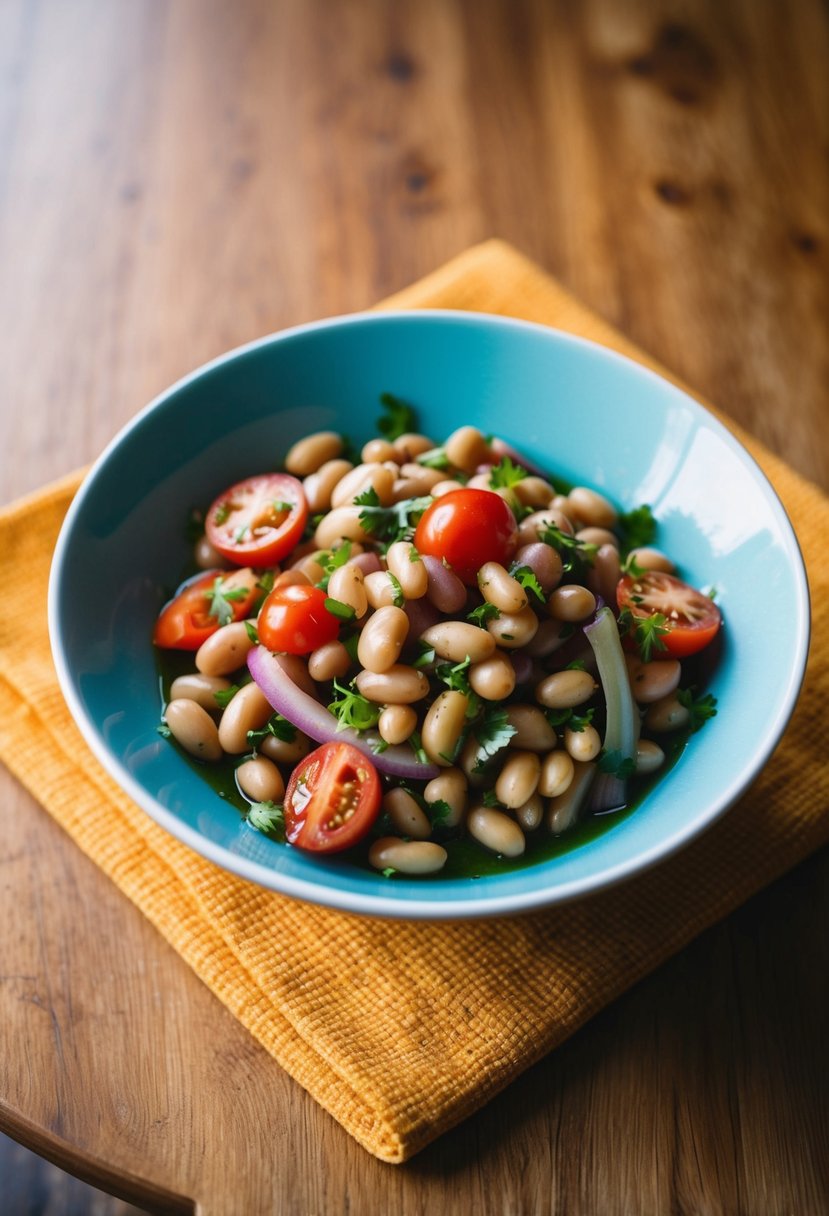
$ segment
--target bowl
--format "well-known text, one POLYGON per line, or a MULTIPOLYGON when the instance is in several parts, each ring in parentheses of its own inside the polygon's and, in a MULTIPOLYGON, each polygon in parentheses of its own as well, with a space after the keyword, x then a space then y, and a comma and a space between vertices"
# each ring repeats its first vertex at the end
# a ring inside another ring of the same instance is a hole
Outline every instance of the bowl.
POLYGON ((49 595, 50 632, 59 679, 70 709, 93 752, 119 785, 168 832, 227 871, 284 894, 356 913, 415 919, 509 915, 586 895, 633 876, 678 851, 725 812, 765 765, 793 709, 805 666, 809 625, 807 583, 798 545, 782 506, 757 464, 723 426, 689 396, 647 369, 602 347, 545 327, 478 314, 421 311, 354 315, 290 329, 230 352, 182 379, 139 413, 97 460, 71 506, 56 549, 49 595), (205 505, 232 481, 278 466, 293 441, 319 428, 345 431, 359 444, 376 432, 379 394, 387 390, 414 404, 421 429, 439 441, 455 427, 470 422, 507 439, 554 474, 595 487, 625 509, 649 502, 659 523, 659 544, 680 563, 682 576, 696 586, 715 586, 727 625, 708 690, 718 698, 718 716, 691 739, 680 759, 635 809, 590 840, 530 867, 477 878, 390 879, 333 857, 320 860, 257 833, 157 731, 162 704, 150 633, 160 605, 182 576, 191 550, 183 524, 194 504, 205 505))

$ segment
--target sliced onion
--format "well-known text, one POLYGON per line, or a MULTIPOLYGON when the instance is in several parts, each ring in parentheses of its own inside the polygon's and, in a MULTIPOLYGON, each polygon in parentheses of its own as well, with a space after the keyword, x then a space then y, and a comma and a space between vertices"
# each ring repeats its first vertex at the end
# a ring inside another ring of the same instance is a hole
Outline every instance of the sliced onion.
POLYGON ((379 770, 391 776, 419 780, 429 780, 439 775, 440 769, 433 764, 420 762, 407 745, 391 746, 378 754, 373 750, 383 742, 376 732, 358 732, 350 728, 338 729, 338 720, 329 710, 303 691, 286 675, 277 658, 261 645, 257 645, 249 652, 247 661, 252 677, 274 709, 300 730, 318 742, 348 742, 364 753, 379 770))

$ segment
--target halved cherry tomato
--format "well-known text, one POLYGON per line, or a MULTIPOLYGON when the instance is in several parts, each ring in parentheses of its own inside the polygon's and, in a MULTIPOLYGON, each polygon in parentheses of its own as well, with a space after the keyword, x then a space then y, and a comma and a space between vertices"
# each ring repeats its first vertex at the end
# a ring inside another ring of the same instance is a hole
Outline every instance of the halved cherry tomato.
POLYGON ((468 584, 474 584, 479 568, 489 560, 506 565, 516 551, 518 534, 516 520, 509 506, 501 496, 489 490, 464 488, 442 495, 427 508, 416 528, 414 542, 418 552, 445 559, 460 578, 468 584))
POLYGON ((326 594, 321 589, 307 585, 296 584, 273 588, 263 603, 258 622, 259 640, 270 650, 299 655, 307 654, 338 637, 339 620, 325 608, 326 594))
POLYGON ((665 617, 664 651, 655 651, 652 657, 657 658, 662 654, 670 657, 681 658, 696 653, 711 642, 719 630, 722 620, 721 613, 711 598, 672 575, 655 571, 647 571, 638 576, 624 575, 617 585, 617 602, 620 610, 627 609, 635 618, 642 619, 659 613, 665 617))
POLYGON ((162 610, 156 622, 153 638, 155 645, 165 649, 197 650, 206 639, 220 627, 223 615, 231 614, 233 620, 241 620, 250 615, 257 596, 256 575, 251 568, 230 572, 214 570, 188 580, 162 610))
POLYGON ((305 757, 293 771, 284 799, 284 810, 287 840, 299 848, 315 852, 337 852, 350 847, 366 836, 377 817, 381 802, 381 784, 375 767, 361 751, 347 743, 328 742, 324 744, 305 757))
POLYGON ((307 517, 308 509, 301 483, 289 474, 264 474, 251 477, 228 488, 213 502, 207 513, 205 528, 208 541, 228 560, 240 565, 248 565, 258 568, 273 566, 294 548, 301 538, 307 517))

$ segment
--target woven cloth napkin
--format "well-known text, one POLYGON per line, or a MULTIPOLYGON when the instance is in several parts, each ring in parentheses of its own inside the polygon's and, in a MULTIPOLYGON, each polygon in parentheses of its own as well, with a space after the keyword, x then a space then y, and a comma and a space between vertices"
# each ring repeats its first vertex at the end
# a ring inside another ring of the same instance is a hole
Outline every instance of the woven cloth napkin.
MULTIPOLYGON (((0 579, 16 587, 0 618, 0 677, 5 704, 0 720, 0 755, 83 850, 109 875, 275 1059, 370 1152, 389 1162, 401 1162, 479 1107, 629 986, 829 838, 828 775, 812 729, 829 697, 829 503, 818 491, 735 426, 730 426, 769 475, 797 530, 809 570, 814 600, 813 651, 805 686, 791 727, 764 772, 739 804, 689 847, 664 864, 608 892, 540 914, 485 922, 403 924, 358 918, 291 901, 223 872, 165 833, 121 792, 88 751, 66 709, 51 664, 45 609, 48 571, 58 529, 80 478, 76 475, 16 503, 0 514, 0 579)), ((499 313, 554 325, 607 344, 649 365, 653 363, 510 247, 494 240, 469 251, 387 303, 397 307, 431 306, 499 313)))

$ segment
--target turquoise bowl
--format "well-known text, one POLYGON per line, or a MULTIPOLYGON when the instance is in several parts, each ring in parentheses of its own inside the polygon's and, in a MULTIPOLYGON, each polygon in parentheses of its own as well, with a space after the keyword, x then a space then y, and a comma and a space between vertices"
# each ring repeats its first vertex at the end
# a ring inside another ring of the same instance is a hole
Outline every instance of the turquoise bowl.
POLYGON ((276 334, 231 352, 189 375, 145 408, 113 441, 89 473, 66 518, 54 559, 49 606, 53 652, 65 698, 90 747, 121 787, 167 831, 226 870, 281 893, 356 913, 412 918, 448 918, 515 914, 595 892, 661 862, 711 825, 742 794, 768 759, 792 712, 805 668, 809 627, 807 582, 797 542, 780 502, 755 462, 718 421, 680 390, 639 365, 587 341, 531 324, 474 314, 417 311, 336 318, 276 334), (721 653, 708 689, 719 699, 718 717, 692 738, 680 759, 635 810, 583 845, 522 870, 469 879, 388 879, 336 859, 317 860, 255 833, 156 730, 162 705, 150 633, 165 590, 176 584, 189 559, 184 524, 189 511, 235 480, 279 465, 291 442, 316 429, 343 430, 360 443, 375 432, 378 394, 388 390, 415 404, 421 428, 439 440, 464 422, 498 433, 562 478, 594 486, 626 509, 647 501, 659 522, 659 544, 680 563, 683 576, 697 586, 715 585, 726 622, 721 653))

